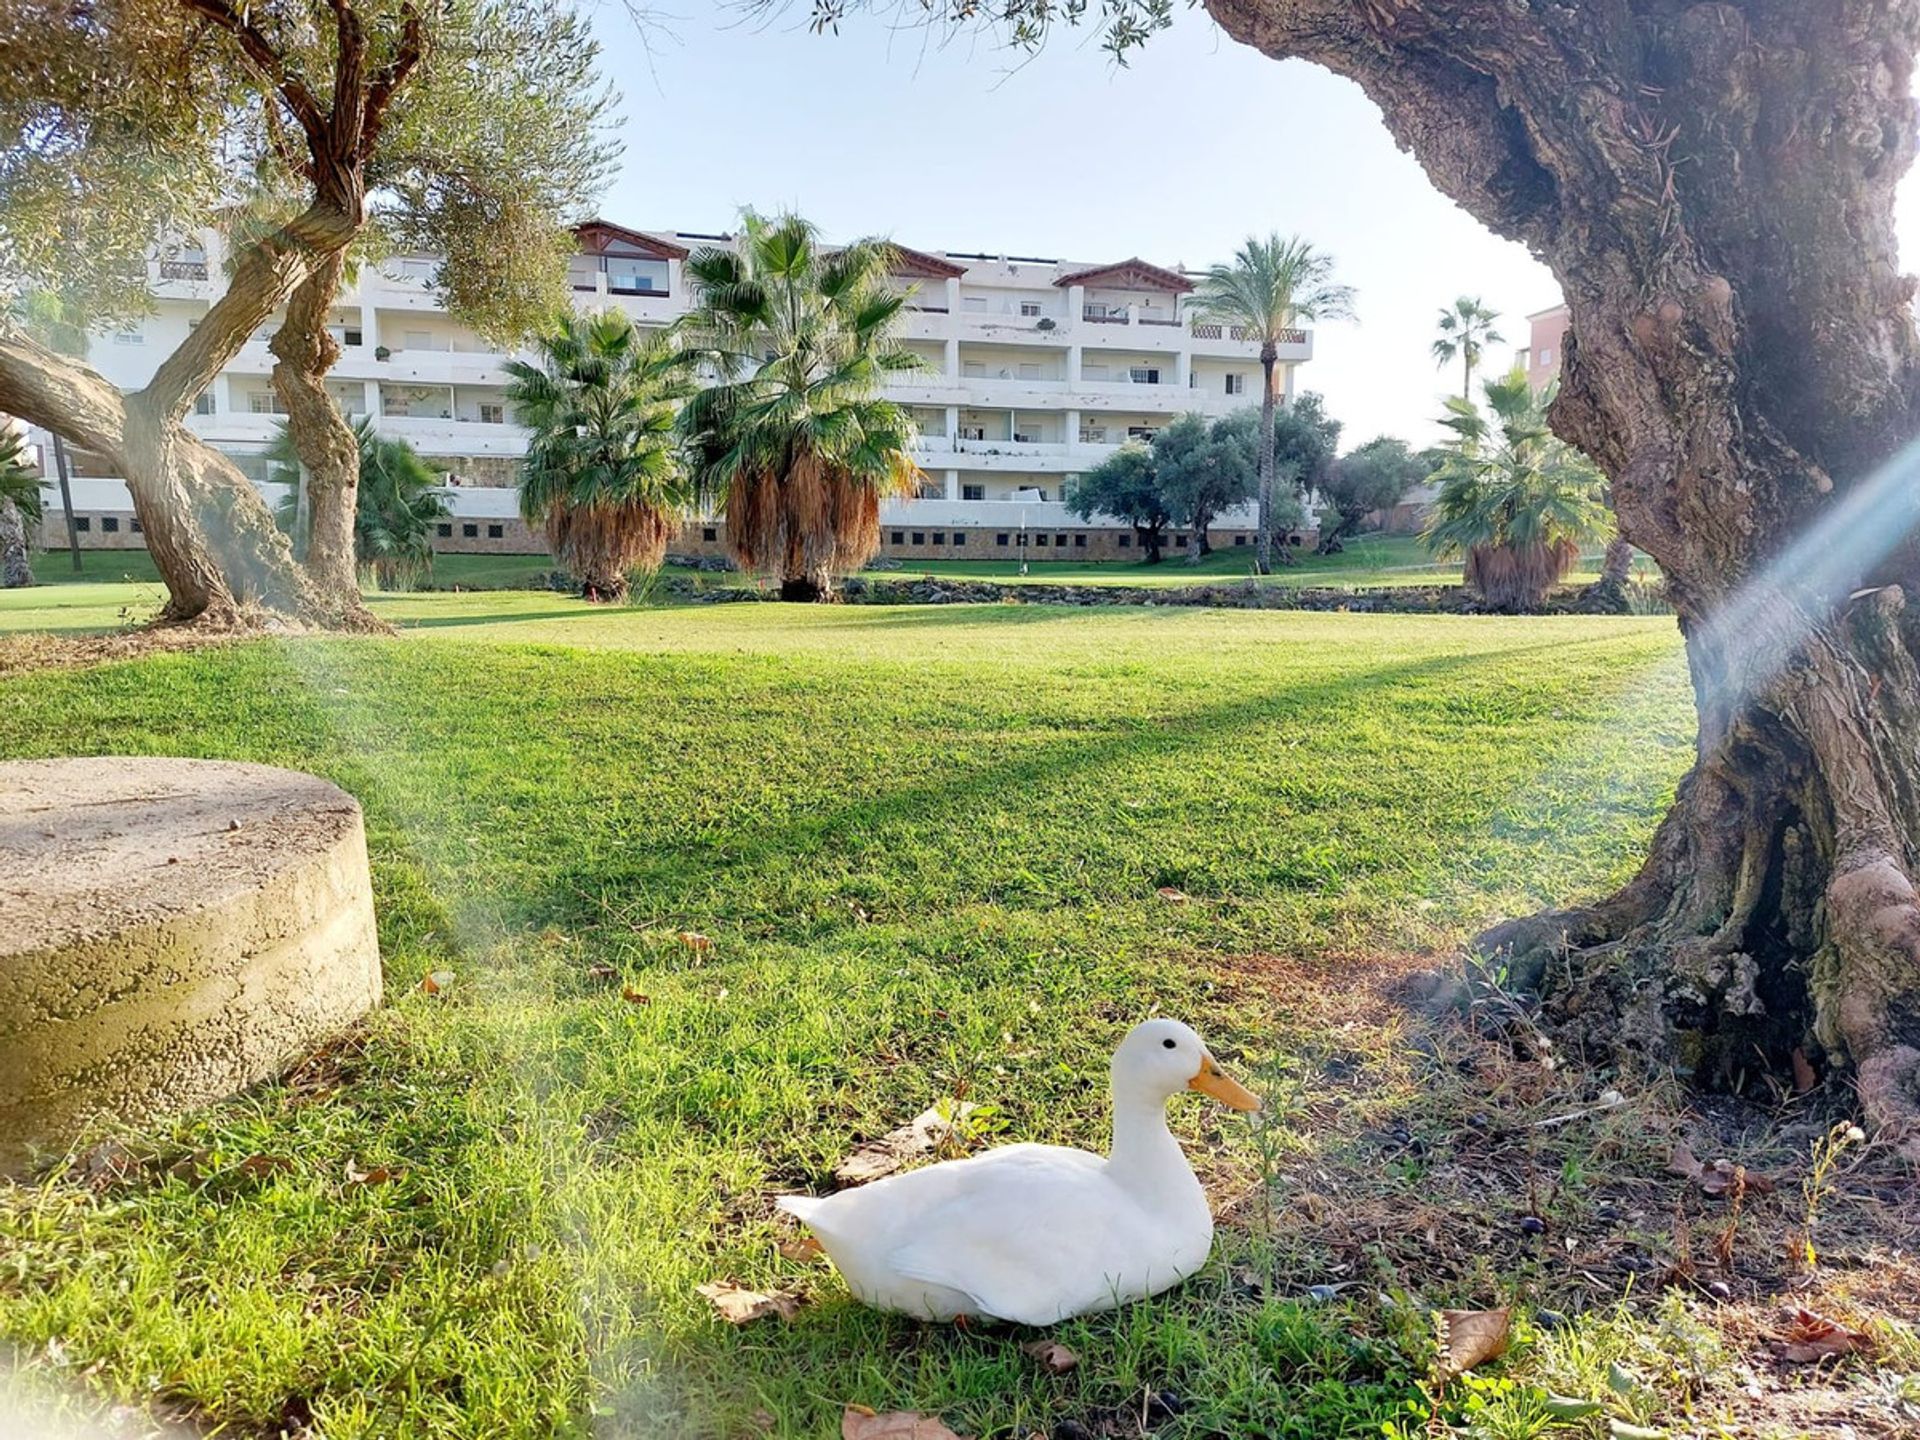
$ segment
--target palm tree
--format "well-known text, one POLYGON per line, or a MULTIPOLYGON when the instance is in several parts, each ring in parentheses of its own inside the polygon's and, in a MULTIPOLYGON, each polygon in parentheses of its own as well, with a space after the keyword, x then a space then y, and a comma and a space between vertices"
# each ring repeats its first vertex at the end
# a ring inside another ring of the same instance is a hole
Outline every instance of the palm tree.
POLYGON ((543 527, 553 554, 577 579, 588 600, 620 601, 628 594, 630 572, 657 570, 690 505, 691 493, 675 440, 675 407, 693 389, 685 361, 672 332, 639 328, 625 312, 611 309, 591 316, 565 315, 537 343, 541 364, 507 361, 507 396, 518 421, 534 432, 521 468, 520 508, 528 523, 543 527))
POLYGON ((25 461, 25 437, 22 431, 8 427, 0 430, 0 583, 10 589, 34 584, 30 558, 31 543, 27 523, 39 524, 43 513, 40 477, 25 461))
POLYGON ((1249 237, 1230 264, 1216 264, 1204 274, 1190 307, 1195 316, 1236 327, 1245 338, 1258 340, 1263 379, 1260 419, 1256 568, 1261 575, 1271 571, 1274 485, 1274 419, 1277 403, 1277 352, 1287 332, 1299 323, 1353 317, 1353 287, 1333 282, 1334 260, 1298 237, 1284 238, 1276 232, 1267 238, 1249 237))
POLYGON ((766 219, 748 214, 737 251, 705 249, 685 262, 697 305, 688 322, 703 362, 715 369, 719 382, 697 394, 682 413, 694 476, 703 497, 723 510, 732 551, 744 566, 779 576, 783 600, 830 599, 835 576, 858 568, 878 549, 880 501, 911 491, 921 476, 911 456, 917 430, 906 411, 879 396, 889 376, 919 368, 918 359, 891 338, 906 298, 886 284, 895 253, 886 242, 866 239, 836 250, 822 247, 812 226, 795 215, 766 219))
POLYGON ((1517 369, 1505 378, 1483 383, 1492 421, 1464 399, 1449 396, 1443 424, 1453 433, 1435 477, 1440 487, 1423 539, 1437 557, 1465 554, 1465 583, 1494 608, 1510 611, 1535 608, 1578 559, 1582 543, 1609 536, 1613 523, 1604 502, 1604 478, 1590 460, 1552 434, 1544 417, 1554 389, 1537 395, 1517 369))
POLYGON ((1470 399, 1473 371, 1480 365, 1485 345, 1503 343, 1503 336, 1493 327, 1499 313, 1487 307, 1476 297, 1461 296, 1448 308, 1442 308, 1438 325, 1439 335, 1433 343, 1432 350, 1438 366, 1445 366, 1460 358, 1463 364, 1462 400, 1470 399))
MULTIPOLYGON (((359 466, 354 532, 355 562, 362 583, 371 582, 386 590, 410 589, 432 573, 432 528, 450 513, 436 473, 405 440, 376 435, 371 417, 363 417, 352 427, 358 448, 359 466)), ((293 539, 296 554, 304 549, 306 518, 300 503, 299 456, 286 426, 281 425, 265 453, 272 464, 271 479, 288 487, 275 512, 279 525, 293 539)))

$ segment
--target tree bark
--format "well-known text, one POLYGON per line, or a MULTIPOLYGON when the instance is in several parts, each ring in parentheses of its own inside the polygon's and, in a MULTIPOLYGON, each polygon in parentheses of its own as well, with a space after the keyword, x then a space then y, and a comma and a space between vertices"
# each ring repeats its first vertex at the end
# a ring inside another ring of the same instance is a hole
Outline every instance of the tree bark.
POLYGON ((324 382, 342 351, 327 326, 347 265, 343 250, 322 256, 290 296, 283 321, 269 345, 276 359, 271 378, 288 412, 288 431, 302 468, 307 508, 305 571, 327 612, 348 628, 383 629, 384 625, 366 607, 359 592, 355 540, 359 453, 358 438, 337 407, 324 382))
POLYGON ((1852 0, 1518 6, 1503 0, 1207 0, 1228 32, 1272 55, 1313 59, 1358 82, 1439 187, 1499 234, 1524 242, 1556 271, 1572 316, 1553 426, 1608 473, 1622 537, 1660 564, 1686 640, 1700 723, 1696 761, 1632 883, 1594 904, 1504 926, 1481 939, 1575 1036, 1735 1089, 1788 1070, 1793 1049, 1852 1077, 1868 1114, 1920 1159, 1920 766, 1920 622, 1905 606, 1920 569, 1896 455, 1920 430, 1920 351, 1910 306, 1915 283, 1898 272, 1892 199, 1914 151, 1913 71, 1920 7, 1852 0))
POLYGON ((1584 613, 1624 614, 1630 612, 1626 589, 1630 579, 1634 549, 1630 542, 1617 535, 1607 546, 1601 577, 1583 591, 1577 602, 1577 608, 1584 613))
POLYGON ((59 491, 61 496, 64 527, 67 534, 71 567, 74 573, 81 573, 83 565, 72 501, 69 463, 64 440, 58 432, 52 432, 52 446, 59 491))
POLYGON ((25 523, 19 508, 12 499, 0 498, 0 585, 10 589, 34 585, 31 563, 29 540, 25 523))

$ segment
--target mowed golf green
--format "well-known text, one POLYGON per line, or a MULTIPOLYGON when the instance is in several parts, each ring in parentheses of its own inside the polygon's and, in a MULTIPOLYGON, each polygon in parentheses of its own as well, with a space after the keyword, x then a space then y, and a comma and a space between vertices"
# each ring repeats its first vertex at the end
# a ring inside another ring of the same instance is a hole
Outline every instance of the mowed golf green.
MULTIPOLYGON (((325 1437, 830 1434, 846 1403, 937 1412, 961 1435, 1019 1435, 1161 1390, 1180 1397, 1163 1434, 1375 1435, 1415 1392, 1424 1322, 1236 1290, 1229 1268, 1272 1236, 1250 1221, 1224 1227, 1209 1271, 1159 1301, 1060 1328, 1081 1364, 1056 1378, 1020 1350, 1023 1333, 921 1326, 861 1310, 825 1266, 780 1255, 770 1195, 825 1187, 848 1150, 951 1096, 982 1104, 978 1137, 1104 1145, 1107 1053, 1127 1026, 1156 1008, 1197 1024, 1226 1062, 1259 1082, 1321 1044, 1290 990, 1222 981, 1280 956, 1338 988, 1354 956, 1448 946, 1479 921, 1595 891, 1627 875, 1691 750, 1691 707, 1671 619, 1504 619, 992 606, 890 608, 729 605, 595 611, 559 595, 404 596, 384 603, 399 638, 267 642, 0 681, 0 756, 162 753, 268 761, 333 777, 367 808, 389 1001, 348 1045, 215 1110, 122 1135, 113 1162, 0 1192, 0 1327, 40 1384, 253 1436, 305 1425, 325 1437), (807 1296, 796 1318, 727 1328, 695 1289, 717 1279, 807 1296)), ((1245 1120, 1195 1100, 1175 1103, 1175 1123, 1222 1206, 1253 1186, 1260 1161, 1245 1120)), ((1282 1103, 1262 1134, 1264 1153, 1313 1144, 1306 1119, 1282 1103)))

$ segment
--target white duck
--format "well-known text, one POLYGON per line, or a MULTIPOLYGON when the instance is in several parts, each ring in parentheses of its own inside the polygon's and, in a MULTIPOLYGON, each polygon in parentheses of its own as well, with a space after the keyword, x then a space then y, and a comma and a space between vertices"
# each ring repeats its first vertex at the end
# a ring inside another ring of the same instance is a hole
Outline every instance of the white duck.
POLYGON ((1112 1059, 1113 1142, 1107 1158, 1067 1147, 1020 1143, 887 1178, 826 1197, 782 1196, 777 1205, 809 1224, 855 1296, 869 1305, 930 1320, 985 1316, 1039 1327, 1159 1293, 1198 1270, 1210 1253, 1214 1223, 1204 1192, 1165 1121, 1168 1100, 1185 1089, 1203 1092, 1239 1110, 1259 1110, 1258 1097, 1224 1074, 1195 1032, 1181 1022, 1155 1018, 1133 1028, 1112 1059))

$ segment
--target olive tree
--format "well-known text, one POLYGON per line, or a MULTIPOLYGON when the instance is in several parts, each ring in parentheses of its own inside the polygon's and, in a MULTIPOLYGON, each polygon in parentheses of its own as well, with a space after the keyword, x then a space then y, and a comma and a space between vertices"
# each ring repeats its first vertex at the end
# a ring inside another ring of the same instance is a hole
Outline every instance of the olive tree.
POLYGON ((0 320, 0 406, 107 460, 126 480, 169 599, 165 618, 235 624, 254 605, 332 624, 361 616, 350 582, 354 450, 338 416, 311 403, 331 358, 324 322, 350 248, 388 242, 446 253, 449 302, 498 301, 535 273, 560 285, 558 217, 598 181, 605 155, 595 125, 601 100, 589 85, 592 45, 565 0, 104 0, 84 8, 57 0, 13 0, 0 16, 0 214, 7 288, 56 295, 64 312, 103 324, 147 309, 146 256, 241 209, 268 220, 239 229, 224 292, 141 390, 126 396, 81 362, 39 341, 20 323, 0 320), (235 466, 182 423, 194 400, 249 338, 283 306, 274 374, 314 480, 316 531, 311 573, 302 572, 259 495, 235 466))

